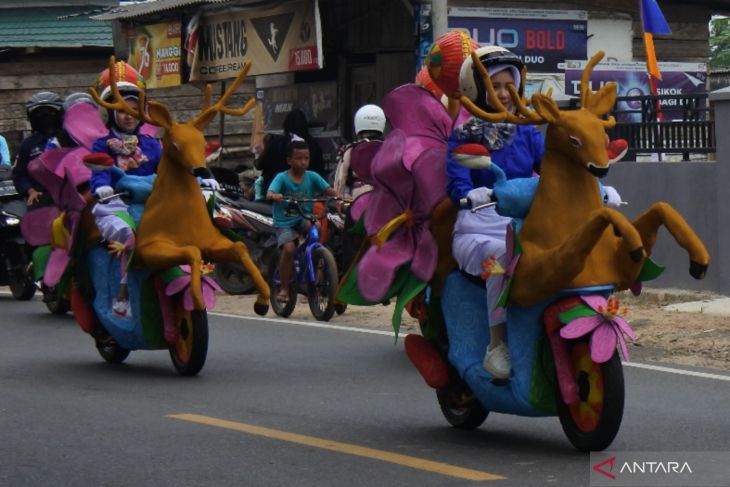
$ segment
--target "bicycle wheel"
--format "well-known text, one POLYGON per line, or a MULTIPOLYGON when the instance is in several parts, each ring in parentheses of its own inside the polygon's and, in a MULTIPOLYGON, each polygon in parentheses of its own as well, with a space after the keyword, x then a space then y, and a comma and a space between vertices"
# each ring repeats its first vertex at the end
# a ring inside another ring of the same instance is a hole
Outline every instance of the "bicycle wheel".
POLYGON ((276 299, 281 288, 281 284, 279 276, 279 269, 280 251, 272 252, 268 269, 269 284, 270 290, 270 301, 271 307, 275 314, 282 317, 286 317, 290 316, 296 306, 297 292, 297 286, 296 282, 291 282, 289 286, 289 295, 288 300, 285 304, 276 299))
POLYGON ((254 291, 255 287, 253 280, 243 266, 238 263, 224 262, 215 264, 214 276, 216 281, 226 293, 233 295, 250 294, 254 291))
POLYGON ((314 269, 315 281, 307 283, 307 291, 309 306, 312 313, 315 318, 320 321, 329 321, 335 312, 335 295, 338 284, 337 266, 333 255, 326 247, 316 247, 312 253, 312 264, 314 269))

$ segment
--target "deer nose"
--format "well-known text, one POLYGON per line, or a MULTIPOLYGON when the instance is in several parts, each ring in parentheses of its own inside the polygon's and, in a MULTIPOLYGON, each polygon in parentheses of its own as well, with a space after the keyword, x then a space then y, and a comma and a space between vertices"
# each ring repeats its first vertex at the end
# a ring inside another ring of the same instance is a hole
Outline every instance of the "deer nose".
POLYGON ((586 166, 588 171, 595 176, 600 178, 605 176, 608 172, 609 171, 609 167, 601 167, 592 162, 588 162, 586 166))

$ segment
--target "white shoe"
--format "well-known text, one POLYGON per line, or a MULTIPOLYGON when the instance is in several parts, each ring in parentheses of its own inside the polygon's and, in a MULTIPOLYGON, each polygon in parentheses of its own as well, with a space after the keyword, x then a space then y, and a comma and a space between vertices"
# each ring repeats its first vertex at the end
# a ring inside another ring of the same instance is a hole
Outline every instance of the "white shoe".
POLYGON ((508 379, 510 376, 510 370, 511 366, 509 352, 505 342, 501 342, 495 347, 490 349, 488 346, 483 363, 484 369, 495 379, 508 379))

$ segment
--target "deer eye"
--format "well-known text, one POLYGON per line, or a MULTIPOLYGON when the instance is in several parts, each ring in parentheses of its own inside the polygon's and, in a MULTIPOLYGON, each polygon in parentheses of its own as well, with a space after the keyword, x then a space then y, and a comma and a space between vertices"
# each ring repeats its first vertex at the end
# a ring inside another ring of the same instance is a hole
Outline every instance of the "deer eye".
POLYGON ((178 151, 180 151, 180 147, 179 146, 176 142, 172 142, 172 146, 178 151))
POLYGON ((574 147, 578 148, 582 146, 582 141, 577 137, 573 136, 569 136, 569 139, 571 143, 573 146, 574 147))

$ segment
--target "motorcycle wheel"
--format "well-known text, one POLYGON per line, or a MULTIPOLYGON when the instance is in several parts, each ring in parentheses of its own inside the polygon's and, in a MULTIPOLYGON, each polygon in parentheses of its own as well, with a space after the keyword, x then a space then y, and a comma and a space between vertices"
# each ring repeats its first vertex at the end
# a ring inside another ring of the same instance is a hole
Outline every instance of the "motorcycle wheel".
POLYGON ((217 263, 215 266, 214 277, 216 281, 226 293, 233 295, 251 294, 254 290, 255 286, 253 281, 243 266, 237 263, 217 263))
POLYGON ((52 314, 59 315, 65 315, 70 309, 70 301, 58 295, 58 290, 56 287, 50 288, 44 284, 41 287, 43 295, 43 300, 47 308, 52 314))
POLYGON ((277 296, 280 289, 279 266, 280 252, 277 251, 272 253, 268 271, 270 292, 270 300, 271 308, 277 316, 286 317, 290 316, 296 305, 298 287, 296 282, 290 283, 289 290, 289 299, 285 304, 278 301, 277 296))
POLYGON ((448 422, 457 429, 472 430, 477 428, 483 424, 489 413, 473 394, 471 391, 464 387, 459 388, 453 387, 442 389, 437 389, 436 393, 438 402, 442 413, 448 422))
POLYGON ((37 288, 31 271, 25 258, 24 254, 21 250, 15 258, 22 260, 13 262, 15 259, 8 257, 6 260, 6 266, 8 278, 8 284, 14 299, 23 301, 30 300, 35 294, 37 288))
POLYGON ((169 347, 169 351, 171 359, 175 368, 180 375, 187 376, 193 376, 200 372, 204 365, 207 357, 208 343, 209 332, 208 332, 207 311, 185 311, 180 305, 179 316, 179 336, 177 342, 169 347))
POLYGON ((120 346, 110 337, 106 340, 98 341, 96 345, 97 350, 101 357, 108 363, 118 364, 123 362, 127 358, 131 351, 120 346))
POLYGON ((326 247, 318 247, 313 250, 312 257, 312 262, 315 272, 315 282, 308 282, 307 293, 310 310, 315 318, 320 321, 329 321, 332 317, 335 311, 335 295, 337 290, 338 282, 337 266, 333 255, 326 247))
POLYGON ((591 361, 589 345, 585 340, 571 343, 570 353, 577 383, 579 387, 579 400, 570 406, 564 403, 558 390, 556 394, 559 418, 564 432, 573 446, 580 451, 601 451, 609 446, 617 434, 622 420, 625 395, 623 372, 618 352, 615 352, 611 359, 601 365, 591 361))

